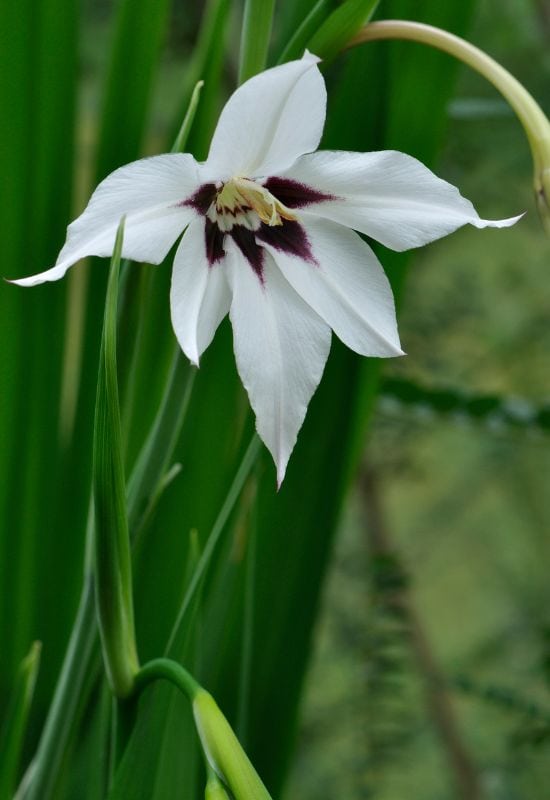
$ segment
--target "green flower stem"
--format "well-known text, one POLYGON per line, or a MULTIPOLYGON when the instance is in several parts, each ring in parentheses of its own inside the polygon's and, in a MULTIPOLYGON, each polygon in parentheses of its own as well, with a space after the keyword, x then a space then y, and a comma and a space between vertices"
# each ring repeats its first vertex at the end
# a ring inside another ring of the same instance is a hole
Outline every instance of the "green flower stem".
POLYGON ((246 0, 244 11, 241 39, 238 82, 240 84, 264 69, 266 64, 274 9, 274 0, 246 0))
POLYGON ((509 103, 520 120, 529 141, 534 164, 534 187, 538 209, 546 232, 550 235, 550 122, 538 104, 522 84, 497 62, 483 51, 457 36, 441 29, 422 23, 399 20, 386 20, 373 23, 365 27, 347 43, 348 48, 370 41, 385 39, 400 39, 413 41, 432 46, 455 57, 474 69, 491 82, 509 103))
POLYGON ((201 688, 198 683, 184 667, 177 662, 166 658, 158 658, 148 662, 140 668, 135 680, 135 689, 137 693, 142 692, 144 688, 152 682, 161 679, 167 680, 174 685, 193 703, 195 697, 201 688))

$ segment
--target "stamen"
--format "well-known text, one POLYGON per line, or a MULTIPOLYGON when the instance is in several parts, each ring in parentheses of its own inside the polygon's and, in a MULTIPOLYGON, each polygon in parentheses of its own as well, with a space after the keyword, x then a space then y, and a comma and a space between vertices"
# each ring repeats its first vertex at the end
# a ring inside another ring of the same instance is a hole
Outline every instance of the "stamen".
POLYGON ((279 226, 283 224, 283 219, 290 220, 297 219, 293 213, 264 187, 247 178, 236 177, 225 183, 216 196, 215 205, 215 212, 219 221, 225 216, 224 229, 230 229, 235 222, 237 217, 244 219, 244 224, 248 227, 255 228, 249 212, 255 212, 261 222, 270 226, 279 226), (232 221, 227 220, 228 216, 233 217, 232 221))

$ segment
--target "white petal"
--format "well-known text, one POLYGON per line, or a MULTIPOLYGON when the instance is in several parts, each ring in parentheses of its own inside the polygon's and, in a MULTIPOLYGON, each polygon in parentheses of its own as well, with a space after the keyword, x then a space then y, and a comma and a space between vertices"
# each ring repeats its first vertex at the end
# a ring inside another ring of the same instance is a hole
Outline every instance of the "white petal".
POLYGON ((133 162, 116 170, 101 182, 93 193, 85 210, 68 228, 67 239, 54 267, 42 273, 12 282, 25 286, 60 279, 74 263, 87 256, 107 257, 112 254, 116 232, 122 216, 126 215, 122 256, 134 260, 157 264, 161 262, 194 213, 191 208, 175 205, 191 195, 199 185, 199 166, 189 154, 165 154, 133 162))
POLYGON ((270 174, 277 170, 284 170, 293 163, 298 156, 316 149, 321 138, 326 112, 326 89, 314 57, 307 53, 302 60, 287 63, 263 72, 247 81, 233 93, 224 107, 214 134, 205 167, 216 177, 228 178, 237 175, 251 178, 270 174))
POLYGON ((447 234, 468 223, 478 227, 504 227, 514 224, 520 217, 494 221, 481 220, 471 202, 461 196, 458 189, 435 175, 415 158, 396 151, 385 151, 366 153, 319 151, 302 157, 286 172, 284 176, 334 196, 334 200, 307 205, 306 210, 364 233, 392 249, 400 251, 426 244, 447 234))
POLYGON ((198 366, 200 357, 211 342, 219 324, 229 311, 231 297, 222 262, 210 266, 206 258, 205 241, 205 225, 203 219, 195 219, 189 225, 176 252, 173 269, 170 298, 172 322, 179 344, 191 362, 198 366))
POLYGON ((288 281, 308 304, 319 314, 345 344, 362 355, 384 357, 402 355, 398 334, 392 290, 381 266, 370 247, 355 233, 333 222, 317 219, 312 216, 304 226, 316 264, 268 245, 264 245, 272 254, 276 263, 288 281))
POLYGON ((331 330, 308 305, 289 286, 266 253, 262 282, 232 242, 228 242, 226 263, 233 296, 230 312, 234 338, 234 346, 238 370, 256 416, 257 431, 275 459, 279 486, 283 479, 288 461, 304 418, 310 399, 319 383, 330 349, 331 330))

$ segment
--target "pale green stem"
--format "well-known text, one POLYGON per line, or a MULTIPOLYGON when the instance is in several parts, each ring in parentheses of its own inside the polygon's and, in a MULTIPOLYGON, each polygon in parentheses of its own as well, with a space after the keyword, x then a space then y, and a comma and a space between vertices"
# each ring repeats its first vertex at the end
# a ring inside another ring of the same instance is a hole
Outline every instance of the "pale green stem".
POLYGON ((538 210, 545 230, 550 236, 550 122, 540 107, 523 85, 495 60, 475 46, 455 35, 435 27, 421 23, 401 20, 385 20, 367 25, 348 42, 347 49, 369 41, 388 39, 402 39, 430 45, 455 57, 474 69, 491 82, 513 108, 526 133, 531 149, 534 165, 534 186, 538 210))

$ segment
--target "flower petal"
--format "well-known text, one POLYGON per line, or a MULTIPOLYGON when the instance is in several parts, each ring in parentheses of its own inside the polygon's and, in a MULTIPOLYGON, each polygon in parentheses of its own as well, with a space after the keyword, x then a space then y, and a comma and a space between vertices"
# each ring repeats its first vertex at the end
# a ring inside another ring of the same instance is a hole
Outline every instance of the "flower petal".
POLYGON ((283 479, 288 461, 304 418, 310 399, 319 383, 329 353, 331 336, 330 329, 319 317, 296 293, 284 279, 266 252, 261 281, 232 241, 228 239, 226 260, 229 280, 233 296, 230 312, 234 338, 234 346, 238 370, 256 416, 257 431, 275 459, 279 486, 283 479))
POLYGON ((324 81, 316 65, 317 59, 309 54, 303 58, 265 71, 247 81, 233 93, 224 107, 214 134, 205 167, 212 177, 226 179, 237 175, 251 178, 286 169, 301 155, 316 149, 321 138, 326 112, 326 91, 324 81))
POLYGON ((446 235, 468 223, 478 227, 504 227, 514 224, 520 217, 494 221, 481 220, 471 202, 461 196, 458 189, 435 175, 415 158, 396 151, 385 151, 366 153, 322 151, 302 156, 287 172, 285 176, 330 197, 319 202, 307 202, 307 211, 350 227, 375 239, 391 249, 399 251, 420 246, 446 235))
POLYGON ((193 193, 199 185, 199 167, 191 155, 185 154, 165 154, 133 162, 116 170, 101 182, 92 195, 86 209, 68 228, 67 239, 54 267, 40 274, 13 281, 20 285, 29 286, 63 277, 69 267, 85 256, 111 256, 117 229, 122 216, 126 215, 122 257, 157 264, 161 262, 187 223, 194 215, 193 209, 179 204, 193 193))
POLYGON ((191 362, 198 366, 200 357, 211 342, 219 324, 229 311, 231 296, 221 262, 210 265, 206 257, 205 224, 204 219, 194 219, 189 225, 176 252, 173 269, 170 298, 172 323, 180 346, 191 362))
POLYGON ((272 244, 264 244, 287 280, 304 300, 311 306, 345 344, 362 355, 384 357, 402 355, 397 328, 392 290, 381 266, 371 248, 355 233, 338 224, 312 217, 302 221, 314 261, 300 258, 272 244))

